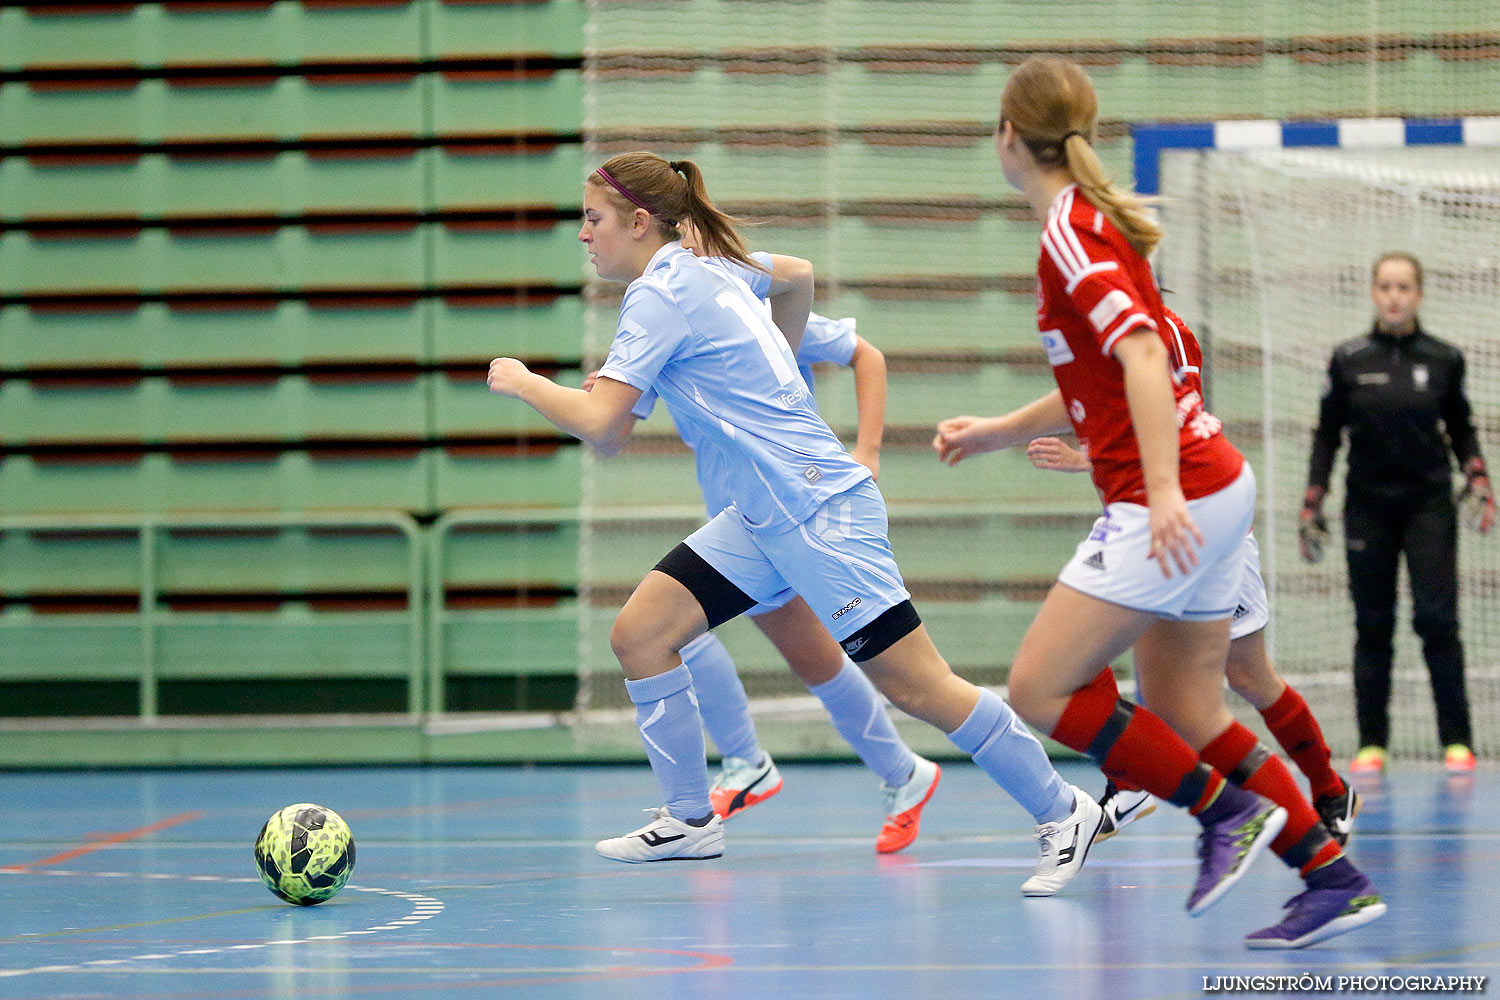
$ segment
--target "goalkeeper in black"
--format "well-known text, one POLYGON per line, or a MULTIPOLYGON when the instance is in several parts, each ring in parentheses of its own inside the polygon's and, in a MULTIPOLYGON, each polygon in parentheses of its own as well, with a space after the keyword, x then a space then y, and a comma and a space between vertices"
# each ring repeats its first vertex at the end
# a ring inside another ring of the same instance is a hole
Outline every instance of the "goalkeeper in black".
POLYGON ((1350 769, 1365 773, 1382 771, 1389 737, 1389 704, 1399 557, 1404 553, 1413 597, 1413 627, 1422 642, 1434 697, 1439 735, 1449 771, 1466 773, 1475 767, 1458 619, 1457 546, 1458 507, 1467 523, 1484 534, 1494 522, 1494 499, 1464 388, 1465 361, 1457 348, 1424 332, 1417 318, 1424 276, 1418 259, 1405 252, 1380 256, 1372 270, 1372 296, 1378 313, 1371 333, 1338 346, 1331 359, 1315 428, 1299 534, 1302 558, 1319 561, 1327 534, 1322 508, 1334 459, 1345 431, 1349 441, 1344 527, 1350 591, 1355 607, 1354 687, 1361 748, 1350 769), (1455 505, 1450 449, 1467 481, 1455 505))

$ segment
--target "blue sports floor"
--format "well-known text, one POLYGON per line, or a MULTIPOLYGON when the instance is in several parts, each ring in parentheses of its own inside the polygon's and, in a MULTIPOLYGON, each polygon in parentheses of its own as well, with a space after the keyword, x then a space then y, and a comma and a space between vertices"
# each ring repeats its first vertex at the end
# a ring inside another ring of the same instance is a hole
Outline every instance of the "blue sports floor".
MULTIPOLYGON (((1430 766, 1401 765, 1367 791, 1351 852, 1386 894, 1392 912, 1368 928, 1298 953, 1249 952, 1240 938, 1274 919, 1300 883, 1268 855, 1222 903, 1198 920, 1182 912, 1194 871, 1194 823, 1165 807, 1096 849, 1076 882, 1058 898, 1026 901, 1018 890, 1036 857, 1028 818, 968 762, 947 765, 917 842, 900 856, 877 857, 871 844, 882 814, 876 779, 855 765, 788 765, 782 794, 729 821, 727 854, 718 861, 629 866, 597 858, 592 842, 639 826, 658 796, 648 767, 473 768, 0 773, 0 996, 34 998, 476 997, 573 998, 904 998, 927 997, 1185 998, 1211 995, 1224 976, 1491 976, 1500 964, 1499 779, 1483 766, 1475 778, 1451 779, 1430 766), (307 909, 280 903, 259 884, 252 862, 252 840, 271 811, 300 800, 329 805, 351 823, 359 849, 351 884, 333 901, 307 909)), ((1068 763, 1063 773, 1092 792, 1103 784, 1091 767, 1068 763)))

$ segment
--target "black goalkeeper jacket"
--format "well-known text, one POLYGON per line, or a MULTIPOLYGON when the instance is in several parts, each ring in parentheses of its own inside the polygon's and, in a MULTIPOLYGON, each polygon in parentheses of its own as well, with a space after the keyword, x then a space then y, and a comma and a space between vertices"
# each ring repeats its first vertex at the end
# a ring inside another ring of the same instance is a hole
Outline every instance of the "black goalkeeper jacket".
POLYGON ((1413 334, 1397 337, 1374 328, 1370 334, 1341 344, 1331 356, 1317 424, 1313 432, 1308 485, 1326 489, 1342 432, 1347 429, 1349 441, 1347 492, 1396 494, 1413 488, 1451 486, 1452 467, 1448 455, 1450 448, 1461 467, 1481 452, 1464 386, 1465 364, 1458 347, 1424 333, 1419 324, 1413 334))

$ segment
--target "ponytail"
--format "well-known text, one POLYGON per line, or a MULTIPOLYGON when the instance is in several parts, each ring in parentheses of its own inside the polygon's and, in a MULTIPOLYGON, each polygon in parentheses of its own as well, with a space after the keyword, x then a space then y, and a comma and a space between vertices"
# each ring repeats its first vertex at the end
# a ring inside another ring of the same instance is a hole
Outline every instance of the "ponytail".
POLYGON ((1063 151, 1066 166, 1087 199, 1107 217, 1142 257, 1149 257, 1163 237, 1163 230, 1149 212, 1147 199, 1121 188, 1105 175, 1100 161, 1092 146, 1081 134, 1074 132, 1064 140, 1063 151))
POLYGON ((1020 65, 1009 77, 1001 98, 1001 119, 1010 121, 1040 166, 1065 168, 1089 202, 1103 213, 1142 257, 1148 257, 1162 239, 1162 229, 1149 213, 1150 200, 1119 187, 1106 175, 1092 144, 1098 121, 1097 95, 1086 73, 1075 63, 1056 57, 1032 57, 1020 65))
POLYGON ((698 232, 704 252, 711 256, 725 257, 758 270, 764 269, 752 259, 736 228, 739 221, 717 208, 709 198, 701 171, 692 160, 669 161, 649 152, 633 152, 616 155, 588 177, 588 183, 604 186, 623 213, 640 207, 650 213, 659 236, 668 241, 680 239, 679 224, 690 222, 698 232))

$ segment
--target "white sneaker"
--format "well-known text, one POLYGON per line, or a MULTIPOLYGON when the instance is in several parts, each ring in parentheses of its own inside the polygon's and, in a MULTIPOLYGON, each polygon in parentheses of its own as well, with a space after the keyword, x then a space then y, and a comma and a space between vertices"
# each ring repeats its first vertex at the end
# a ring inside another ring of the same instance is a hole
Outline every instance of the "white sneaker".
POLYGON ((770 755, 764 753, 764 761, 759 765, 752 765, 743 758, 727 757, 722 760, 722 769, 716 777, 710 790, 710 801, 716 815, 721 819, 725 819, 774 795, 782 789, 782 779, 770 755))
POLYGON ((1083 790, 1070 785, 1074 795, 1073 812, 1061 822, 1040 824, 1035 835, 1040 847, 1041 856, 1034 874, 1022 884, 1022 893, 1028 897, 1049 896, 1062 890, 1076 877, 1104 821, 1104 813, 1097 803, 1083 790))
POLYGON ((922 810, 932 796, 940 780, 941 768, 935 763, 916 755, 912 776, 901 786, 882 785, 887 816, 875 842, 877 853, 895 853, 910 845, 918 835, 922 810))
POLYGON ((1096 838, 1096 842, 1108 839, 1132 823, 1156 811, 1156 801, 1150 793, 1143 790, 1121 790, 1111 780, 1098 802, 1104 814, 1103 826, 1096 838))
POLYGON ((722 821, 715 815, 702 827, 695 827, 671 816, 665 807, 644 810, 653 814, 653 820, 645 826, 626 835, 597 842, 594 849, 602 857, 628 863, 639 863, 674 860, 704 860, 722 857, 724 843, 722 821))

